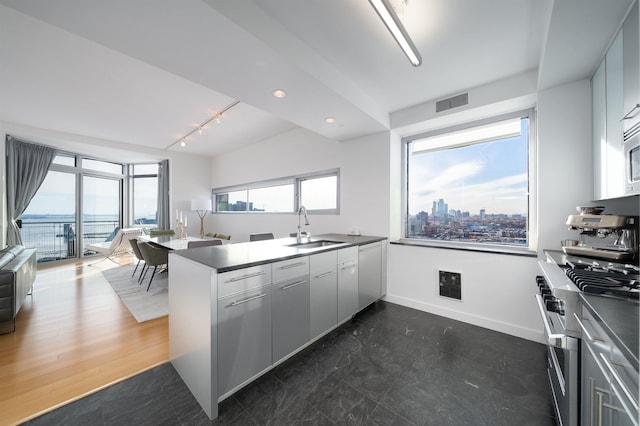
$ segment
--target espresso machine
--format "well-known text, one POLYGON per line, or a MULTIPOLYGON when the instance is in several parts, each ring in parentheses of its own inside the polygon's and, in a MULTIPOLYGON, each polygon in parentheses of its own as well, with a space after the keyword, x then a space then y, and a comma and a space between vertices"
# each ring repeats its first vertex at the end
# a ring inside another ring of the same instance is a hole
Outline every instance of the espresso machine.
POLYGON ((566 222, 570 230, 579 230, 580 240, 574 245, 563 245, 562 249, 564 253, 577 256, 593 257, 616 262, 632 262, 638 260, 638 218, 633 216, 588 214, 581 214, 577 215, 569 215, 566 222))

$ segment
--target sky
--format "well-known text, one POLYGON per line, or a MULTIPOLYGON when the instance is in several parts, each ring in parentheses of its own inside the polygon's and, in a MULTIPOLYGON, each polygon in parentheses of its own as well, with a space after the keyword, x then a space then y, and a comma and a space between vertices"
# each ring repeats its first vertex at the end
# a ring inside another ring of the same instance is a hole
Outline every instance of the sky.
POLYGON ((467 211, 472 215, 478 215, 481 209, 485 209, 487 214, 528 214, 528 154, 526 121, 523 120, 521 137, 483 143, 463 147, 410 155, 409 162, 409 214, 414 215, 421 211, 431 212, 433 202, 443 199, 450 209, 467 211))

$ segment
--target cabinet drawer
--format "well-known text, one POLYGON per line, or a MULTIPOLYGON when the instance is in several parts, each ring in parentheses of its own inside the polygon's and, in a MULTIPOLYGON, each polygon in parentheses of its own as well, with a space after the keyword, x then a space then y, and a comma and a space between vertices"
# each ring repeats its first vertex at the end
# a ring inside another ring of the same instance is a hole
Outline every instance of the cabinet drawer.
POLYGON ((582 332, 583 341, 595 351, 609 354, 611 347, 610 339, 604 330, 601 326, 586 308, 583 307, 581 317, 579 318, 579 322, 582 332))
POLYGON ((317 254, 310 256, 310 269, 311 273, 318 272, 323 272, 331 269, 336 267, 337 261, 337 252, 334 250, 326 252, 317 254))
POLYGON ((222 298, 234 294, 267 285, 271 283, 271 265, 268 264, 222 273, 218 275, 218 298, 222 298))
POLYGON ((338 254, 338 264, 348 262, 358 258, 358 246, 351 246, 353 247, 349 247, 342 249, 337 250, 338 254))
POLYGON ((309 274, 309 255, 288 260, 272 263, 272 280, 274 283, 283 281, 309 274))

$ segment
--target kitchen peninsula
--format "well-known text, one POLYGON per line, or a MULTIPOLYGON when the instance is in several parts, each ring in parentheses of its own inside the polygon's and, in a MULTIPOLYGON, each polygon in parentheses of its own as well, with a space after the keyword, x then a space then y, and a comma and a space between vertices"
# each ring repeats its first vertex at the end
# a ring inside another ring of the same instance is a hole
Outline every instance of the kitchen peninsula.
POLYGON ((169 331, 171 362, 209 417, 214 420, 218 414, 217 403, 350 319, 355 314, 386 294, 386 263, 387 241, 385 237, 326 234, 307 239, 287 238, 174 251, 169 254, 169 331))

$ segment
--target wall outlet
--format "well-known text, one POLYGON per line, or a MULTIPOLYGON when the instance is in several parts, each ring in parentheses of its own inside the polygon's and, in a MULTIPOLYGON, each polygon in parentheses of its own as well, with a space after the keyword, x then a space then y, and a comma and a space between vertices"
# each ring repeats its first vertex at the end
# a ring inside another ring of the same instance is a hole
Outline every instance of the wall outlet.
POLYGON ((439 292, 440 296, 454 299, 461 300, 461 273, 452 272, 439 270, 439 292))

